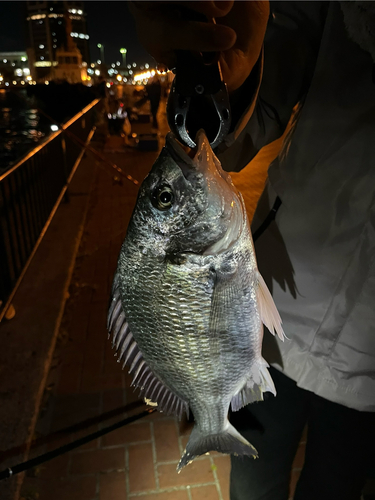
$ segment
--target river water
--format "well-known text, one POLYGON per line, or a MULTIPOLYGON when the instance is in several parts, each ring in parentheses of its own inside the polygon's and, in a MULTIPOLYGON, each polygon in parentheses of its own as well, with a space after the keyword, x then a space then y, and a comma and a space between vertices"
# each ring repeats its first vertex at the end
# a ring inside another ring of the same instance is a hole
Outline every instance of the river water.
POLYGON ((45 137, 50 133, 50 126, 44 118, 42 119, 37 109, 35 97, 31 97, 27 96, 26 90, 20 89, 8 90, 0 89, 0 175, 22 158, 25 154, 31 150, 45 137))

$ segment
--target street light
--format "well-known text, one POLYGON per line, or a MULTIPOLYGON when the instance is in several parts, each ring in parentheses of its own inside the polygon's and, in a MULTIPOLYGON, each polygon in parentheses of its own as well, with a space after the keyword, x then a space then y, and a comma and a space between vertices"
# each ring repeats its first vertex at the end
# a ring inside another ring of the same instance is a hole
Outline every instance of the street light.
POLYGON ((104 45, 100 43, 98 43, 97 46, 100 50, 101 58, 102 63, 105 64, 104 53, 104 45))
POLYGON ((126 58, 127 50, 126 48, 122 48, 121 47, 120 52, 122 55, 122 65, 125 69, 126 65, 126 58))

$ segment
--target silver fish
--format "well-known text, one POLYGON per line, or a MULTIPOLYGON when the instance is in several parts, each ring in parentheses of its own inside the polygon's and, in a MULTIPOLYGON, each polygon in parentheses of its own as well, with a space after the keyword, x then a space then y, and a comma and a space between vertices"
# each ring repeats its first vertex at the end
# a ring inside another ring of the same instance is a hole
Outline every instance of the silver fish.
POLYGON ((214 154, 204 133, 200 131, 197 136, 197 150, 193 159, 188 156, 171 134, 167 135, 166 145, 140 189, 137 201, 120 254, 112 291, 112 297, 107 324, 120 360, 129 365, 133 378, 133 385, 139 388, 146 402, 153 404, 161 411, 181 417, 184 411, 194 413, 195 424, 183 455, 177 467, 178 472, 196 457, 213 450, 257 457, 257 451, 228 421, 229 405, 234 412, 249 403, 263 399, 264 391, 276 392, 261 351, 264 323, 272 333, 284 340, 281 320, 269 291, 258 271, 248 219, 242 197, 214 154))

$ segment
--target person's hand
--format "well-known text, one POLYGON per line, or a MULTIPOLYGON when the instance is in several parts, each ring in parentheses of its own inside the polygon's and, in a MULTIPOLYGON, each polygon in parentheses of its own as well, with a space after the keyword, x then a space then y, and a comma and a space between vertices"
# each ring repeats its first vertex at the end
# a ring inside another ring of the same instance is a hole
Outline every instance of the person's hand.
POLYGON ((165 65, 169 68, 173 68, 175 64, 175 50, 186 50, 204 52, 220 52, 220 61, 224 79, 230 91, 238 89, 245 81, 258 59, 262 46, 269 14, 269 1, 231 1, 184 1, 176 2, 164 1, 148 2, 140 1, 130 2, 130 8, 136 20, 137 30, 140 41, 157 62, 165 65), (181 6, 205 15, 209 19, 214 17, 217 23, 188 21, 181 14, 181 6))

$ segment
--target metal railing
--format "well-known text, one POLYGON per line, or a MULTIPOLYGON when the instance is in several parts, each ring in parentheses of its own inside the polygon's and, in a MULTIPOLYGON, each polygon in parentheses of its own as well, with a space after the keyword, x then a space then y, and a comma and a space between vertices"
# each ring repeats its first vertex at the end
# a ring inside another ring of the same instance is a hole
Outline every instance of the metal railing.
POLYGON ((35 148, 0 177, 0 321, 2 320, 34 254, 47 229, 54 214, 64 195, 84 152, 83 143, 88 143, 94 132, 96 107, 100 101, 96 99, 66 123, 57 131, 49 136, 47 140, 35 148))

